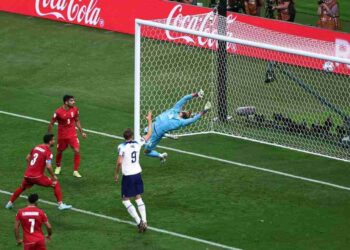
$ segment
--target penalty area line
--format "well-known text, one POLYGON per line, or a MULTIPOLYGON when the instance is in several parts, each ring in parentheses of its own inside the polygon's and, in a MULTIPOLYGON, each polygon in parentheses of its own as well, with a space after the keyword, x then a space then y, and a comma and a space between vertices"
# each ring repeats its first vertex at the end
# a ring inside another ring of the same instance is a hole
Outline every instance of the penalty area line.
MULTIPOLYGON (((180 238, 197 242, 217 247, 224 249, 235 250, 240 250, 240 249, 233 247, 214 242, 182 234, 170 231, 148 226, 147 230, 155 231, 156 232, 165 234, 180 238)), ((118 218, 105 215, 77 208, 72 207, 70 210, 83 214, 92 216, 112 221, 125 224, 136 226, 136 223, 130 221, 124 220, 118 218)), ((49 205, 57 207, 57 203, 41 199, 39 199, 39 202, 49 205)), ((0 193, 3 194, 8 195, 12 195, 12 193, 7 191, 3 190, 0 189, 0 193)), ((27 199, 27 196, 22 195, 19 197, 26 199, 27 199)))
MULTIPOLYGON (((310 178, 308 178, 279 171, 269 169, 255 166, 234 161, 228 160, 196 153, 177 149, 164 146, 157 146, 160 148, 175 152, 207 159, 219 162, 237 166, 245 168, 253 169, 259 171, 265 172, 282 176, 300 180, 304 181, 318 184, 334 188, 343 190, 350 191, 350 187, 335 184, 310 178)), ((20 118, 31 120, 44 123, 49 123, 49 121, 19 114, 3 111, 0 110, 0 114, 2 114, 20 118)), ((85 129, 83 130, 92 134, 95 134, 111 138, 119 139, 124 140, 124 138, 106 133, 83 128, 85 129)))

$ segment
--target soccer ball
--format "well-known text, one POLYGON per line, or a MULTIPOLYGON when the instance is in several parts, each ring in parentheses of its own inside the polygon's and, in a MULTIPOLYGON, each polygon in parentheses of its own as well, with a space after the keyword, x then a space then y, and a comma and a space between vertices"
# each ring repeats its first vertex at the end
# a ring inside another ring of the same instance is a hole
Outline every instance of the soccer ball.
POLYGON ((333 72, 334 70, 334 63, 330 61, 326 61, 323 65, 323 70, 327 72, 333 72))

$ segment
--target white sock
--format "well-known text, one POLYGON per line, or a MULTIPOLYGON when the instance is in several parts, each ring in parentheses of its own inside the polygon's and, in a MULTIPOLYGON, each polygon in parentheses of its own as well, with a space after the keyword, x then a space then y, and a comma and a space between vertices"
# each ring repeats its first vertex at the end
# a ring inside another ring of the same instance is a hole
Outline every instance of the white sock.
POLYGON ((144 203, 142 199, 142 198, 138 199, 135 200, 138 206, 138 210, 140 214, 143 221, 146 222, 147 222, 146 215, 146 208, 144 203))
POLYGON ((126 208, 128 212, 135 220, 138 226, 139 223, 140 224, 141 219, 140 218, 135 208, 131 202, 129 201, 131 200, 126 200, 122 201, 122 202, 126 208))

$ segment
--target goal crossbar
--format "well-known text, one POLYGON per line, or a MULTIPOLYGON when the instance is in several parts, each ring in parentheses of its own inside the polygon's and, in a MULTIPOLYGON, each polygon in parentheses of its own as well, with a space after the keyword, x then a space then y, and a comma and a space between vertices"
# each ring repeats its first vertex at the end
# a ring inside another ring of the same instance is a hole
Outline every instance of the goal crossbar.
POLYGON ((244 40, 237 38, 224 36, 222 35, 207 33, 175 26, 161 23, 147 20, 137 19, 135 21, 136 27, 143 25, 160 29, 183 33, 212 39, 249 46, 258 48, 263 49, 267 49, 272 51, 281 52, 297 55, 328 61, 332 61, 337 63, 341 63, 350 65, 350 59, 333 56, 325 55, 317 53, 285 47, 259 43, 252 41, 244 40))

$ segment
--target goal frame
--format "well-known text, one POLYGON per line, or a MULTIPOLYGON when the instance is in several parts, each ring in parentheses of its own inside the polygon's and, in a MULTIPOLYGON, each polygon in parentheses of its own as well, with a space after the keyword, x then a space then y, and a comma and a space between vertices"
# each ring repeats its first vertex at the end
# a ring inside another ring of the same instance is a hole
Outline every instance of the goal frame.
MULTIPOLYGON (((167 30, 206 38, 213 39, 225 42, 238 44, 261 49, 267 49, 273 51, 286 53, 317 59, 350 65, 350 59, 342 58, 334 56, 330 56, 296 49, 255 42, 226 36, 223 35, 207 33, 175 26, 152 21, 149 20, 135 19, 135 45, 134 78, 134 130, 135 138, 138 139, 141 133, 140 128, 140 90, 141 84, 140 80, 141 64, 141 26, 147 26, 163 30, 167 30)), ((231 134, 227 134, 212 130, 210 131, 182 134, 181 136, 197 135, 204 134, 212 134, 225 136, 244 140, 262 144, 268 145, 300 152, 322 157, 346 162, 350 162, 349 160, 328 155, 314 152, 297 148, 255 139, 231 134)))

